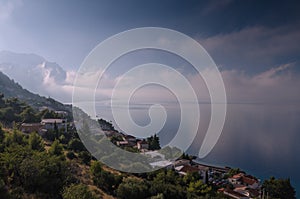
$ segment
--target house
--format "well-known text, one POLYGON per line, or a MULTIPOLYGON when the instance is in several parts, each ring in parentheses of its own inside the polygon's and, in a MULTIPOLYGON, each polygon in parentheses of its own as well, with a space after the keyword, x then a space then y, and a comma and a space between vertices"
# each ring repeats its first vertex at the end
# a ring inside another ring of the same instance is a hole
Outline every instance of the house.
POLYGON ((125 147, 130 145, 129 144, 128 141, 117 141, 117 145, 121 147, 125 147))
POLYGON ((179 174, 183 175, 187 175, 187 173, 191 173, 198 172, 200 174, 202 173, 200 169, 198 167, 187 165, 183 165, 175 167, 175 172, 176 170, 179 174))
POLYGON ((43 127, 44 126, 40 123, 22 123, 21 126, 21 131, 24 133, 28 133, 35 132, 40 133, 43 127))
POLYGON ((123 140, 126 141, 134 143, 136 143, 137 140, 135 139, 137 138, 131 135, 123 135, 123 140))
POLYGON ((230 189, 225 189, 223 192, 224 194, 232 198, 237 199, 249 199, 249 197, 242 194, 234 191, 230 189))
POLYGON ((66 133, 67 129, 67 120, 65 119, 42 119, 41 123, 44 127, 43 128, 47 130, 54 130, 55 128, 55 124, 59 130, 64 130, 66 133))
POLYGON ((190 165, 190 160, 184 159, 178 159, 180 160, 176 160, 174 163, 174 167, 182 166, 183 165, 190 165))
POLYGON ((127 141, 117 141, 116 144, 117 142, 117 146, 124 147, 132 147, 136 145, 132 143, 127 141))
POLYGON ((243 175, 241 181, 242 179, 242 184, 248 187, 249 188, 253 189, 257 189, 259 186, 259 181, 255 178, 254 177, 247 175, 243 175))
POLYGON ((259 181, 255 178, 249 175, 245 175, 244 173, 240 173, 235 175, 230 178, 228 178, 228 180, 231 184, 235 186, 236 185, 244 185, 251 189, 257 189, 259 186, 259 181))
POLYGON ((229 178, 228 177, 228 181, 233 185, 240 184, 242 183, 241 180, 241 179, 244 174, 242 173, 238 173, 240 174, 237 174, 229 178))
POLYGON ((140 150, 148 150, 149 146, 148 142, 145 140, 141 140, 137 142, 137 148, 140 150))
POLYGON ((250 195, 247 189, 247 186, 243 185, 236 185, 234 189, 232 190, 239 193, 245 196, 248 196, 249 198, 250 195))

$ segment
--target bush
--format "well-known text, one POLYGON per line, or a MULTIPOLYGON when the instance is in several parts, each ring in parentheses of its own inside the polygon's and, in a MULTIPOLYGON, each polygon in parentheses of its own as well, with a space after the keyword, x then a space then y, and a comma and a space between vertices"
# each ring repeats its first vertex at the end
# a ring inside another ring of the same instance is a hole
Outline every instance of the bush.
POLYGON ((75 151, 76 152, 84 151, 85 149, 85 148, 83 144, 79 139, 75 138, 75 139, 70 140, 68 144, 68 148, 71 150, 75 151))
POLYGON ((115 191, 116 189, 122 181, 122 176, 119 175, 115 175, 107 171, 103 170, 100 163, 98 162, 93 162, 92 166, 91 167, 91 172, 93 176, 93 181, 95 185, 106 191, 110 193, 113 193, 114 189, 115 191))
POLYGON ((78 156, 84 164, 89 165, 91 160, 91 156, 89 152, 85 151, 83 151, 79 153, 78 156))
POLYGON ((58 140, 55 140, 52 144, 49 150, 49 152, 50 154, 59 156, 62 155, 63 151, 63 147, 62 146, 59 142, 58 140))
POLYGON ((145 181, 138 179, 131 179, 127 178, 120 184, 117 190, 117 196, 120 198, 124 199, 141 198, 147 198, 151 196, 148 189, 149 189, 148 185, 145 181))
POLYGON ((66 188, 65 188, 62 194, 63 199, 96 199, 96 198, 93 194, 88 188, 86 185, 80 184, 73 184, 66 188))
POLYGON ((290 182, 290 179, 276 179, 273 177, 272 177, 269 179, 264 181, 263 186, 264 190, 265 188, 266 193, 268 193, 270 197, 275 198, 285 198, 294 199, 296 198, 296 194, 295 190, 292 186, 290 182))
POLYGON ((76 156, 72 151, 68 151, 66 155, 67 158, 71 160, 75 158, 76 158, 76 156))

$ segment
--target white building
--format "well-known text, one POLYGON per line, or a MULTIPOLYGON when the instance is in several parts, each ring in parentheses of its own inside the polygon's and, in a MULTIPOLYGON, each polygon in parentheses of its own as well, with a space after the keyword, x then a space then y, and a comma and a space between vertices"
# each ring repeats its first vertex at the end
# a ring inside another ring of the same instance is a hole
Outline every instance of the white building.
POLYGON ((63 129, 66 133, 67 129, 67 120, 65 119, 42 119, 41 124, 43 125, 44 129, 49 130, 54 130, 55 126, 56 125, 59 130, 62 130, 63 129))

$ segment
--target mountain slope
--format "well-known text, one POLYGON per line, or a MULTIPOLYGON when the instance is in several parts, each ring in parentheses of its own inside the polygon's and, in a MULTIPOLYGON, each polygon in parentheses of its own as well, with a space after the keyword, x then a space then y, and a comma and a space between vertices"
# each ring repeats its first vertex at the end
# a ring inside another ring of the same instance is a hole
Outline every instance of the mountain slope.
POLYGON ((68 72, 65 71, 61 66, 54 62, 50 62, 41 56, 34 54, 16 53, 8 51, 0 51, 0 71, 2 72, 26 89, 33 93, 37 93, 44 96, 51 96, 63 102, 70 102, 70 90, 66 91, 65 88, 69 86, 70 84, 68 77, 68 72))
MULTIPOLYGON (((42 83, 45 77, 51 78, 55 81, 61 83, 65 81, 66 77, 66 71, 60 66, 57 63, 48 61, 44 58, 38 55, 34 54, 15 53, 8 51, 0 51, 0 70, 6 74, 11 78, 14 79, 21 84, 25 88, 32 88, 33 83, 38 83, 36 82, 42 83)), ((39 85, 34 85, 37 86, 39 85)))
POLYGON ((0 72, 0 92, 4 94, 5 98, 14 97, 16 97, 22 101, 24 101, 35 108, 47 107, 51 108, 55 110, 61 110, 66 111, 71 114, 71 106, 69 105, 65 105, 51 98, 49 98, 43 97, 37 94, 34 94, 25 89, 24 89, 17 83, 16 83, 7 76, 4 73, 0 72))

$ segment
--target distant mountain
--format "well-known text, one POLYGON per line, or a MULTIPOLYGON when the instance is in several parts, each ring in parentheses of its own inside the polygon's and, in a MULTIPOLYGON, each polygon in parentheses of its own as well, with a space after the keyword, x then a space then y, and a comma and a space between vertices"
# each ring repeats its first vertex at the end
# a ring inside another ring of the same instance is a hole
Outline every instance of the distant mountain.
POLYGON ((32 86, 32 82, 43 82, 45 78, 53 78, 57 82, 64 82, 66 78, 66 71, 60 66, 56 63, 47 61, 46 59, 38 55, 32 54, 15 53, 8 51, 0 51, 0 70, 6 74, 11 78, 17 81, 26 88, 28 86, 32 86))
POLYGON ((0 93, 4 94, 5 98, 14 97, 26 102, 33 107, 38 109, 40 108, 47 107, 51 109, 57 110, 61 110, 66 111, 71 115, 71 106, 69 105, 65 105, 51 98, 49 98, 43 97, 37 94, 34 94, 25 89, 24 89, 17 83, 12 80, 7 76, 4 73, 0 72, 0 93))
POLYGON ((16 53, 8 51, 0 51, 0 71, 7 75, 7 76, 20 84, 24 88, 34 93, 37 93, 44 96, 51 96, 64 102, 70 102, 71 98, 70 91, 68 94, 64 89, 67 84, 71 84, 67 82, 67 73, 61 66, 54 62, 50 62, 41 56, 34 54, 16 53))

